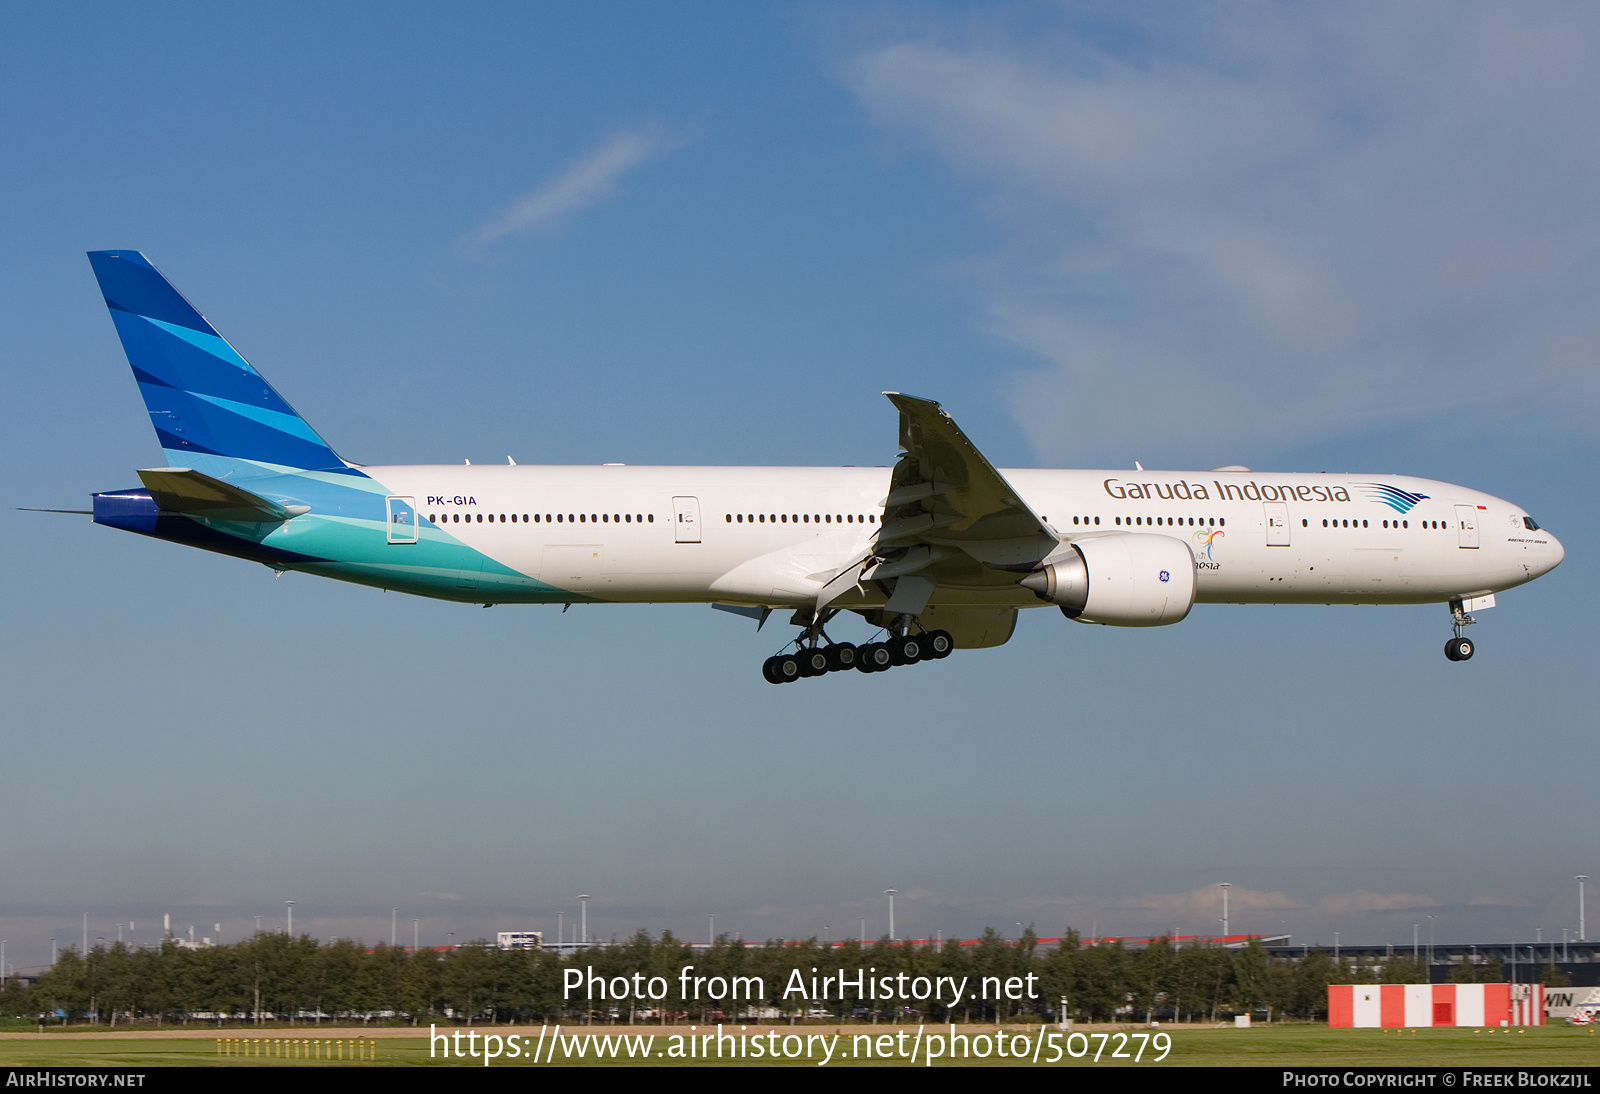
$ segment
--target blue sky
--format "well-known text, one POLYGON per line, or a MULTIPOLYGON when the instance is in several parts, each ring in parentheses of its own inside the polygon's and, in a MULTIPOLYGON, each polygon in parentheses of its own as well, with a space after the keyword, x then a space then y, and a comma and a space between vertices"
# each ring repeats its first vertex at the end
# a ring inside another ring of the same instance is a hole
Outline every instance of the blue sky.
POLYGON ((1566 564, 1483 615, 1469 666, 1444 661, 1444 608, 1205 607, 1159 634, 1074 627, 1052 612, 1026 613, 1011 644, 902 672, 772 689, 754 670, 784 637, 703 608, 479 609, 426 602, 267 570, 37 513, 6 516, 6 607, 0 925, 13 963, 43 960, 51 937, 108 936, 130 918, 148 940, 161 913, 230 939, 297 900, 296 927, 321 935, 386 936, 391 907, 433 943, 554 922, 589 891, 591 932, 730 930, 754 938, 886 931, 889 887, 902 933, 955 935, 1031 922, 1042 931, 1209 931, 1229 880, 1234 927, 1327 942, 1403 942, 1432 914, 1441 939, 1555 938, 1577 924, 1572 874, 1600 874, 1584 818, 1592 811, 1593 490, 1600 312, 1600 153, 1587 135, 1600 87, 1591 65, 1600 19, 1581 6, 1044 5, 620 5, 12 7, 0 49, 0 223, 5 227, 9 505, 77 505, 161 458, 82 252, 142 249, 346 457, 361 462, 885 464, 895 457, 890 388, 937 398, 1001 466, 1214 467, 1413 473, 1477 487, 1523 504, 1567 544, 1566 564))

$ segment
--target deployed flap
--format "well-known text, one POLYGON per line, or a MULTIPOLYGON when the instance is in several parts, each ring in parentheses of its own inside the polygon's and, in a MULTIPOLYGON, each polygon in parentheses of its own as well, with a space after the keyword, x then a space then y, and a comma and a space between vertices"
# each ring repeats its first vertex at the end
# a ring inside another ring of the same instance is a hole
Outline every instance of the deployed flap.
POLYGON ((1058 546, 1059 539, 935 402, 891 392, 885 394, 900 412, 900 445, 904 453, 894 470, 878 540, 881 555, 890 550, 922 544, 956 547, 983 564, 1003 568, 1032 566, 1058 546))
POLYGON ((180 468, 139 469, 138 474, 160 509, 203 518, 245 522, 281 522, 308 510, 303 506, 285 506, 192 469, 180 468))

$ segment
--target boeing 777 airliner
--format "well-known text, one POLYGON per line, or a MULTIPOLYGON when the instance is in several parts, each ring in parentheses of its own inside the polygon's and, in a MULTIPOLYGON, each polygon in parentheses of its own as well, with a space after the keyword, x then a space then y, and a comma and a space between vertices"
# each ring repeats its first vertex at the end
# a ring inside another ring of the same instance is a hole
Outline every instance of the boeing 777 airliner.
POLYGON ((342 459, 139 252, 102 250, 88 255, 170 466, 138 471, 143 487, 93 495, 94 522, 292 570, 441 599, 475 603, 699 602, 758 618, 786 610, 799 634, 762 669, 773 684, 848 668, 871 672, 1008 641, 1020 608, 1056 605, 1072 621, 1117 626, 1177 624, 1198 603, 1445 603, 1455 632, 1445 649, 1452 662, 1473 656, 1463 628, 1502 591, 1538 578, 1563 560, 1562 545, 1515 504, 1461 486, 1395 475, 1263 474, 1239 466, 1196 472, 995 469, 936 403, 895 393, 901 454, 894 467, 362 466, 342 459), (831 640, 824 628, 840 612, 854 612, 883 631, 883 639, 858 646, 831 640))

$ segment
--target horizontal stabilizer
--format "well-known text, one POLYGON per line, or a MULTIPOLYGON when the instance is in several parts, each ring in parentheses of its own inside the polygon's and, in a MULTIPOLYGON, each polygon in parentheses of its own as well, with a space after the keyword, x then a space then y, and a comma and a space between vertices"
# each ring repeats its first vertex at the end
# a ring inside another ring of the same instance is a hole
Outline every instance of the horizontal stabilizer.
POLYGON ((211 519, 245 522, 281 522, 307 511, 305 506, 285 506, 192 469, 180 468, 139 469, 138 476, 162 510, 211 519))

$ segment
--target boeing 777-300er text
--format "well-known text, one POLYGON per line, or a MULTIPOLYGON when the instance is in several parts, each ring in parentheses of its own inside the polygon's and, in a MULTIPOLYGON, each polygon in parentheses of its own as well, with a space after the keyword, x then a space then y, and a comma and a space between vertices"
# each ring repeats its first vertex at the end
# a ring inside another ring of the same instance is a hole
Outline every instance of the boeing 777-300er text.
POLYGON ((1020 608, 1054 605, 1075 622, 1134 627, 1176 624, 1198 603, 1445 603, 1453 616, 1448 659, 1464 662, 1474 651, 1462 630, 1498 593, 1546 574, 1563 559, 1563 546, 1516 505, 1464 487, 1396 475, 1260 474, 1238 466, 1195 472, 996 469, 934 402, 889 392, 899 415, 899 461, 892 467, 724 467, 355 465, 341 458, 138 251, 100 251, 89 256, 169 465, 137 472, 144 487, 94 494, 94 522, 294 571, 476 605, 695 601, 763 620, 774 610, 788 612, 799 634, 763 667, 774 684, 849 668, 871 672, 1007 642, 1020 608), (856 645, 831 640, 825 628, 841 612, 853 612, 882 630, 882 640, 856 645))

